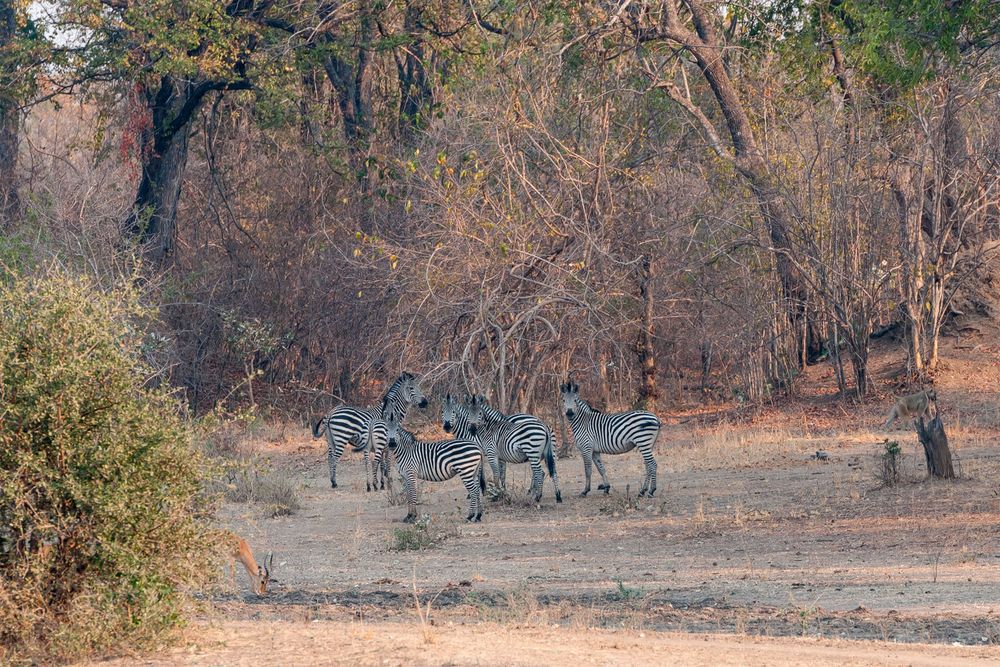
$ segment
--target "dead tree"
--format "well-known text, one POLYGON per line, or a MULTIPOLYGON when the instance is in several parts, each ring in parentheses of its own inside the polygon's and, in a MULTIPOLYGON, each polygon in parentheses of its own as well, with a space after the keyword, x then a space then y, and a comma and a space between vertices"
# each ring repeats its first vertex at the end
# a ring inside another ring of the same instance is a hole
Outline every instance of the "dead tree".
POLYGON ((940 478, 951 479, 955 477, 952 459, 947 439, 939 413, 925 425, 922 416, 917 421, 917 433, 924 450, 927 467, 929 475, 940 478))

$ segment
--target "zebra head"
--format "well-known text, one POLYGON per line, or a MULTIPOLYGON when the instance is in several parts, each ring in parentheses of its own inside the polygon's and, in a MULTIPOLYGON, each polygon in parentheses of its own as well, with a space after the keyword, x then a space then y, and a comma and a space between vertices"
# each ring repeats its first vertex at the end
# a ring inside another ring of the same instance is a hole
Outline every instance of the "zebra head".
POLYGON ((401 389, 401 394, 403 398, 411 404, 417 405, 419 408, 423 409, 427 407, 428 401, 417 380, 411 373, 405 372, 403 375, 404 383, 401 389))
POLYGON ((579 409, 578 403, 579 397, 579 385, 569 380, 565 384, 560 384, 560 392, 564 411, 567 417, 572 419, 579 409))
POLYGON ((452 433, 458 424, 458 414, 459 402, 456 397, 449 393, 445 397, 442 403, 442 416, 443 428, 446 433, 452 433))
POLYGON ((386 427, 386 431, 387 445, 390 450, 394 450, 397 446, 400 435, 400 426, 399 417, 394 410, 390 409, 383 417, 386 427))
POLYGON ((468 415, 468 425, 470 436, 475 437, 477 432, 485 420, 483 408, 485 404, 485 398, 478 395, 470 395, 466 394, 464 407, 468 415))

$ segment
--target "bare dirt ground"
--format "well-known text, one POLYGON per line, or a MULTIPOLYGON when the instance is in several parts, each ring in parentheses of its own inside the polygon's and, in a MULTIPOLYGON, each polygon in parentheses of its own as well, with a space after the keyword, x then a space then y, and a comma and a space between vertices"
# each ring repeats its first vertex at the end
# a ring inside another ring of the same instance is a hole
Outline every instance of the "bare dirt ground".
POLYGON ((795 638, 773 638, 622 631, 514 627, 495 624, 434 626, 426 639, 418 625, 393 622, 373 623, 325 621, 306 623, 266 621, 229 621, 217 626, 199 629, 198 642, 154 659, 122 659, 98 664, 108 667, 126 665, 252 665, 267 664, 291 667, 315 667, 321 665, 530 665, 671 665, 752 666, 775 665, 822 667, 837 665, 883 665, 917 667, 995 664, 997 652, 986 648, 795 638))
MULTIPOLYGON (((247 664, 263 660, 278 664, 617 664, 651 660, 653 664, 1000 664, 1000 451, 996 446, 1000 417, 996 402, 1000 365, 994 355, 951 359, 937 383, 946 427, 963 475, 957 481, 927 481, 916 436, 908 427, 889 433, 880 430, 887 402, 856 410, 843 402, 823 402, 824 368, 815 369, 800 404, 748 418, 700 414, 694 419, 669 418, 659 440, 660 488, 655 499, 633 498, 643 472, 638 454, 604 458, 614 490, 580 499, 583 477, 579 456, 558 461, 565 503, 555 504, 548 478, 542 505, 489 503, 482 524, 464 524, 467 500, 460 481, 421 485, 421 512, 431 515, 431 530, 444 535, 436 546, 415 552, 394 549, 405 506, 391 504, 385 492, 365 493, 361 459, 346 455, 338 472, 340 489, 329 489, 324 444, 292 430, 287 439, 262 445, 274 466, 300 481, 304 509, 289 517, 263 518, 251 506, 226 506, 228 526, 247 537, 258 552, 274 549, 277 581, 266 599, 249 596, 243 576, 206 596, 206 613, 191 631, 194 644, 148 664, 247 664), (906 481, 894 488, 878 487, 873 474, 876 453, 888 435, 902 443, 906 481), (414 605, 414 586, 424 604, 431 599, 429 626, 423 626, 414 605), (830 454, 825 462, 812 457, 817 449, 830 454)), ((527 485, 527 466, 516 466, 509 475, 515 488, 527 485)))

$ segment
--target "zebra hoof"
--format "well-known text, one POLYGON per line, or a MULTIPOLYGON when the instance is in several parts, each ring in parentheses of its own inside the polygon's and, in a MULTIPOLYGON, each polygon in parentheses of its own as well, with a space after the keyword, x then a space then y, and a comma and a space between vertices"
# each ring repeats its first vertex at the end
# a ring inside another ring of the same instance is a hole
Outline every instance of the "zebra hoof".
POLYGON ((557 503, 561 503, 563 502, 562 499, 561 492, 557 492, 555 496, 556 497, 556 501, 557 503))
POLYGON ((331 481, 331 488, 337 488, 338 485, 337 484, 335 481, 331 481))
POLYGON ((646 495, 646 490, 645 492, 644 490, 639 492, 637 497, 640 498, 644 498, 646 495))
POLYGON ((588 495, 589 491, 590 490, 586 490, 579 493, 580 497, 585 497, 588 495))
POLYGON ((415 523, 417 518, 415 514, 408 514, 403 520, 404 523, 415 523))
POLYGON ((602 483, 597 486, 598 491, 599 490, 606 490, 610 489, 610 485, 602 483))
POLYGON ((610 485, 608 485, 604 487, 604 493, 605 495, 609 495, 611 489, 610 485))

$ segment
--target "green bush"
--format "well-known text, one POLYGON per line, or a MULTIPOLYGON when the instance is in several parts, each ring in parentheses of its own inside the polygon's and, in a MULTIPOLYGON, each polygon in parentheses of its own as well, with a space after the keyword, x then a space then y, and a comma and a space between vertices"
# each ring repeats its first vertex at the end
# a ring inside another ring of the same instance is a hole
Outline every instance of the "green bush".
POLYGON ((191 434, 166 391, 145 386, 154 373, 141 357, 147 315, 133 290, 124 288, 104 293, 87 280, 57 274, 43 278, 12 278, 0 286, 0 661, 62 659, 126 645, 132 650, 158 644, 181 622, 187 599, 182 591, 216 572, 209 564, 219 538, 206 526, 207 509, 201 491, 205 465, 191 444, 191 434))
POLYGON ((458 531, 454 525, 444 526, 435 524, 429 515, 424 514, 413 525, 394 529, 393 534, 393 540, 390 548, 397 551, 420 550, 428 549, 438 545, 446 539, 458 535, 458 531))

